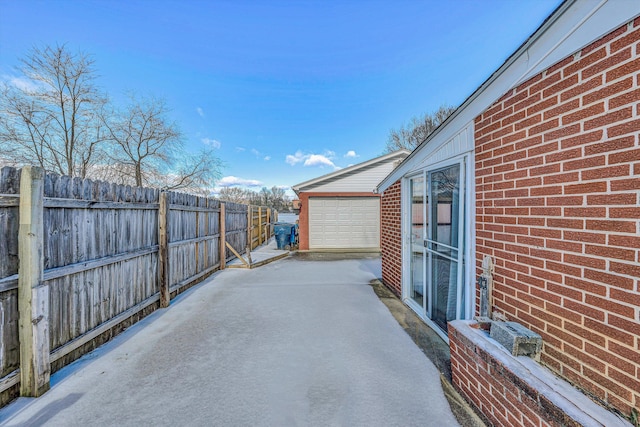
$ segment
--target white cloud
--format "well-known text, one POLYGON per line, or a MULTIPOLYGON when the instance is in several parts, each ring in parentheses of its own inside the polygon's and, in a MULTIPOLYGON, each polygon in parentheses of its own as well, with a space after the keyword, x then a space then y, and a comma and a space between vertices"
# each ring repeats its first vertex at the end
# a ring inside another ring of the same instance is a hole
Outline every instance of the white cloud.
POLYGON ((197 107, 196 110, 199 116, 201 117, 205 117, 205 115, 203 109, 201 107, 197 107))
POLYGON ((233 176, 226 176, 216 182, 217 186, 222 187, 247 186, 245 187, 258 187, 264 185, 261 181, 249 179, 245 179, 233 176))
POLYGON ((285 161, 292 166, 306 159, 305 158, 305 157, 301 151, 297 151, 294 155, 287 155, 285 161))
POLYGON ((359 157, 354 150, 350 150, 343 156, 346 158, 354 158, 359 157))
POLYGON ((325 165, 330 166, 335 168, 336 167, 334 163, 328 158, 323 155, 313 154, 308 156, 308 157, 304 162, 304 166, 321 166, 325 165))
POLYGON ((238 152, 243 152, 247 150, 243 147, 235 147, 235 150, 238 152))
POLYGON ((27 78, 23 77, 19 77, 8 75, 2 75, 1 80, 7 84, 21 90, 28 92, 35 91, 39 87, 37 83, 27 78))
POLYGON ((335 165, 332 160, 335 156, 335 152, 327 150, 324 154, 305 154, 298 150, 295 154, 291 155, 287 155, 285 161, 289 164, 293 166, 301 162, 305 166, 318 166, 322 167, 325 166, 329 166, 335 169, 339 167, 335 165))
MULTIPOLYGON (((269 161, 271 158, 271 156, 267 155, 265 155, 258 150, 254 148, 253 147, 250 151, 257 159, 261 159, 265 161, 269 161)), ((244 149, 241 151, 245 151, 244 149)))
POLYGON ((221 147, 221 142, 217 140, 205 137, 201 139, 201 142, 206 145, 218 149, 221 147))

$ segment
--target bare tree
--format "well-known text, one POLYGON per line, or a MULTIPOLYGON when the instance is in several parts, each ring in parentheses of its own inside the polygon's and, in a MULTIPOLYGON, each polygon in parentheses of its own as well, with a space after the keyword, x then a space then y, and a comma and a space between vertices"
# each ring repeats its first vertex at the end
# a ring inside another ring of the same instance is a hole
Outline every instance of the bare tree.
POLYGON ((130 105, 121 113, 109 111, 107 98, 99 91, 95 82, 96 74, 92 58, 83 52, 73 53, 64 46, 34 48, 22 59, 18 78, 0 84, 0 150, 3 164, 22 165, 35 163, 46 169, 63 175, 98 178, 124 184, 153 186, 209 194, 221 167, 221 162, 210 149, 193 155, 184 150, 182 135, 177 125, 169 119, 166 102, 151 98, 138 100, 133 96, 130 105))
POLYGON ((245 204, 249 204, 251 190, 243 189, 239 187, 224 187, 219 190, 218 198, 223 201, 245 204))
POLYGON ((271 202, 270 206, 278 211, 282 211, 289 210, 289 207, 291 207, 292 203, 290 199, 286 194, 285 188, 274 186, 271 189, 271 202))
POLYGON ((413 150, 423 142, 448 116, 456 110, 453 106, 442 105, 435 112, 427 113, 421 117, 413 117, 409 123, 400 127, 399 129, 393 129, 390 131, 386 145, 386 152, 391 152, 403 149, 413 150))
POLYGON ((169 167, 168 173, 160 174, 152 185, 170 190, 181 190, 196 194, 209 195, 213 192, 215 181, 220 178, 223 163, 215 154, 214 149, 203 149, 194 154, 181 150, 176 152, 177 156, 169 167))
POLYGON ((111 160, 127 167, 121 168, 122 173, 130 173, 134 185, 141 186, 149 181, 155 175, 168 168, 172 160, 172 149, 182 145, 182 135, 176 124, 169 121, 167 116, 168 110, 164 101, 151 98, 139 100, 131 95, 131 102, 124 112, 116 113, 114 118, 107 125, 111 139, 115 142, 115 148, 111 155, 111 160))
POLYGON ((260 200, 259 204, 263 206, 271 206, 273 200, 272 199, 272 194, 270 190, 266 187, 262 187, 258 194, 260 196, 260 200))
POLYGON ((16 82, 3 83, 0 96, 0 147, 8 160, 17 164, 38 163, 41 167, 64 175, 85 177, 91 166, 99 161, 106 138, 101 117, 107 99, 98 89, 95 83, 96 72, 93 66, 94 62, 86 53, 70 53, 66 45, 52 47, 34 48, 22 59, 19 71, 23 74, 16 82))
POLYGON ((183 136, 177 124, 169 119, 169 110, 164 100, 153 98, 137 98, 132 95, 130 104, 123 112, 115 113, 110 121, 105 121, 111 140, 116 144, 110 154, 110 163, 119 165, 118 172, 127 178, 136 186, 154 186, 174 190, 187 190, 200 193, 208 193, 219 176, 221 163, 212 150, 204 150, 194 155, 185 152, 183 142, 183 136))

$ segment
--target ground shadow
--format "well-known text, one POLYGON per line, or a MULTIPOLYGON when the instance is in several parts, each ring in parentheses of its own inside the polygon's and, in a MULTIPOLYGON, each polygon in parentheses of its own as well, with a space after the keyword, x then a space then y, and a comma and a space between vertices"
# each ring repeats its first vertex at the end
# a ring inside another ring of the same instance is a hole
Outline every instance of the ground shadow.
POLYGON ((40 426, 44 424, 54 416, 63 410, 72 406, 82 397, 83 393, 72 393, 63 398, 50 403, 35 414, 27 421, 22 425, 31 427, 40 426))

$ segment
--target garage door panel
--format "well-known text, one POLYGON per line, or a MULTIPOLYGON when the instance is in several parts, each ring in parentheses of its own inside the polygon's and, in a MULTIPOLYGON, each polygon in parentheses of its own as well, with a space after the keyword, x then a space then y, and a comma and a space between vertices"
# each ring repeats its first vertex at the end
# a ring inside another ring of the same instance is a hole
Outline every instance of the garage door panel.
POLYGON ((356 248, 379 248, 380 242, 380 202, 378 197, 356 198, 341 197, 337 198, 313 198, 309 198, 309 245, 310 249, 331 248, 339 249, 356 248))

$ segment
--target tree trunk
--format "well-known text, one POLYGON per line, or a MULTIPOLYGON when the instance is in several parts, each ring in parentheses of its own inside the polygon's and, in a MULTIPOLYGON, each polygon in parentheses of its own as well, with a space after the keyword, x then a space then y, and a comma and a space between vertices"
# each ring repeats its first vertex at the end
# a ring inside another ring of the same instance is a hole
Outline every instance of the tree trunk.
POLYGON ((142 187, 142 178, 141 165, 140 163, 136 163, 135 168, 135 174, 136 186, 141 187, 142 187))

